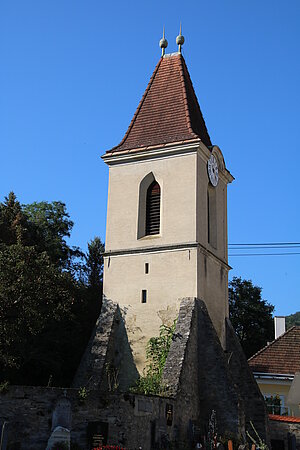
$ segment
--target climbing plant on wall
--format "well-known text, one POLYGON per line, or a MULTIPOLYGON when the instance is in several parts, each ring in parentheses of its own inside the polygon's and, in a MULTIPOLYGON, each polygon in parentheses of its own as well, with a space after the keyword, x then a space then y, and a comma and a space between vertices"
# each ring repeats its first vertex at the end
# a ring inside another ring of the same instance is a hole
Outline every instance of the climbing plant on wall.
POLYGON ((176 320, 174 320, 173 324, 169 326, 163 324, 160 328, 160 332, 158 337, 153 337, 148 341, 146 349, 146 355, 147 365, 143 376, 139 378, 136 385, 133 389, 134 392, 144 394, 151 394, 155 395, 162 394, 164 390, 164 386, 162 384, 162 375, 176 326, 176 320))

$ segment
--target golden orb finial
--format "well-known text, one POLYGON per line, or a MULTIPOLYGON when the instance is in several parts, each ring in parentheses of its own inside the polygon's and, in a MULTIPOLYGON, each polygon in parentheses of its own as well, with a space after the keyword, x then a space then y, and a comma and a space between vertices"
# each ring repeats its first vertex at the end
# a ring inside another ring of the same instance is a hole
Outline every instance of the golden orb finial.
POLYGON ((165 27, 163 27, 163 36, 159 43, 159 45, 162 50, 162 55, 163 57, 165 53, 165 49, 166 49, 168 45, 168 41, 165 38, 165 27))
POLYGON ((178 50, 180 54, 181 52, 181 48, 185 41, 184 36, 182 34, 182 30, 181 21, 180 24, 180 30, 179 34, 176 39, 176 43, 178 46, 178 50))

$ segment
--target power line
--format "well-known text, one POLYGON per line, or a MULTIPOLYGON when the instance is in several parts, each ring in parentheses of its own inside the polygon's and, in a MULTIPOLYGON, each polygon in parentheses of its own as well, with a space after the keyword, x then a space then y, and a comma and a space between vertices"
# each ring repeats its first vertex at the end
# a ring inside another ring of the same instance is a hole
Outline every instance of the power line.
POLYGON ((300 252, 287 252, 285 253, 249 253, 231 254, 227 255, 231 257, 238 256, 279 256, 296 255, 300 255, 300 252))
POLYGON ((230 243, 227 245, 232 246, 271 246, 287 246, 296 245, 300 245, 300 242, 276 242, 274 243, 230 243))
POLYGON ((263 250, 270 250, 276 249, 283 250, 300 249, 300 242, 273 242, 269 243, 233 243, 228 245, 228 249, 232 251, 243 250, 243 251, 252 250, 262 250, 260 253, 232 253, 227 256, 233 257, 236 256, 238 257, 247 256, 280 256, 299 255, 300 252, 283 251, 279 253, 271 252, 273 253, 265 253, 263 250))
POLYGON ((300 248, 300 245, 282 246, 271 245, 267 245, 265 246, 256 246, 254 247, 250 246, 232 247, 230 248, 230 246, 228 247, 232 250, 245 250, 250 249, 254 250, 259 249, 287 249, 296 248, 300 248))

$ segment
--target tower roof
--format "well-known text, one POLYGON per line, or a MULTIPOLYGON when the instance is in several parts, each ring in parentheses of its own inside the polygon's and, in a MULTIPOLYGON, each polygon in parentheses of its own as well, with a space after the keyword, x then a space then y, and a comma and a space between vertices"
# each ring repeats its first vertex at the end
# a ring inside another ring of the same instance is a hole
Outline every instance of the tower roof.
POLYGON ((149 147, 181 142, 200 140, 207 146, 212 146, 211 142, 188 71, 184 59, 180 53, 166 55, 160 59, 157 65, 125 135, 120 144, 107 152, 111 154, 136 149, 141 149, 149 147))

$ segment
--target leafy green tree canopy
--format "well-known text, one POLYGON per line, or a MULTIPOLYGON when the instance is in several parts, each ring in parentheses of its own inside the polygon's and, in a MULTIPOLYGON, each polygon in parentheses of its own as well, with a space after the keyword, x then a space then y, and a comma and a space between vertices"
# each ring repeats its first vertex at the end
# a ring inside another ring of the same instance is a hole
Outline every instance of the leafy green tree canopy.
POLYGON ((10 368, 23 369, 31 363, 31 355, 34 349, 28 344, 48 326, 50 322, 58 322, 68 315, 73 301, 72 290, 72 281, 67 273, 59 270, 52 264, 46 252, 38 253, 34 246, 23 246, 19 244, 14 244, 1 249, 0 255, 0 367, 5 367, 5 372, 10 373, 10 368))
POLYGON ((0 381, 7 380, 16 384, 46 385, 51 378, 53 384, 64 386, 69 385, 79 362, 101 308, 102 284, 103 245, 99 237, 89 243, 87 256, 80 249, 68 246, 67 239, 70 235, 73 225, 63 202, 44 202, 22 205, 17 200, 15 194, 11 192, 0 205, 0 381))
POLYGON ((246 355, 247 359, 263 347, 270 341, 274 340, 274 327, 272 315, 275 307, 261 297, 262 288, 254 285, 251 280, 243 280, 239 277, 234 277, 229 283, 229 305, 230 319, 246 355))
POLYGON ((34 244, 38 247, 40 251, 46 251, 49 256, 54 263, 64 266, 75 256, 81 256, 81 254, 77 248, 71 248, 67 245, 66 238, 70 236, 74 223, 70 220, 69 215, 66 210, 66 205, 58 200, 53 202, 36 202, 27 205, 23 205, 23 210, 34 230, 34 244))

